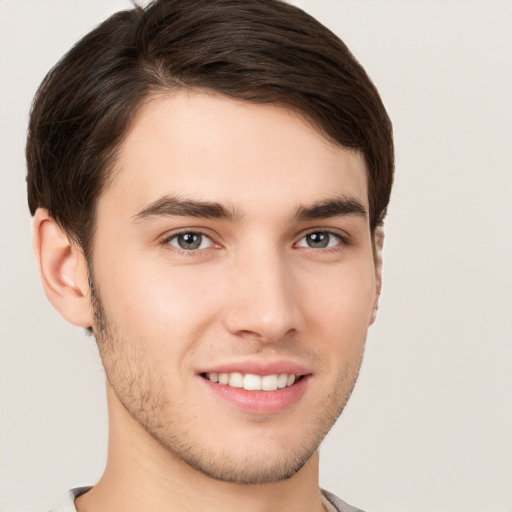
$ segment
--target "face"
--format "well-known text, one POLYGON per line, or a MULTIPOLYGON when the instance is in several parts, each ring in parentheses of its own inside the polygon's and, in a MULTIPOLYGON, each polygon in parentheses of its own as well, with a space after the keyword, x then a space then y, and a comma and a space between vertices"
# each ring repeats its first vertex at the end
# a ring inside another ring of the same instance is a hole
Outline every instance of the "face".
POLYGON ((216 479, 242 483, 261 483, 281 480, 295 474, 309 459, 342 410, 357 378, 376 294, 376 277, 368 215, 367 182, 364 161, 359 154, 331 144, 303 119, 277 106, 258 106, 215 95, 182 92, 153 98, 141 108, 118 154, 113 181, 99 198, 93 257, 91 263, 96 321, 94 328, 108 380, 117 400, 130 414, 130 420, 141 425, 167 454, 216 479))

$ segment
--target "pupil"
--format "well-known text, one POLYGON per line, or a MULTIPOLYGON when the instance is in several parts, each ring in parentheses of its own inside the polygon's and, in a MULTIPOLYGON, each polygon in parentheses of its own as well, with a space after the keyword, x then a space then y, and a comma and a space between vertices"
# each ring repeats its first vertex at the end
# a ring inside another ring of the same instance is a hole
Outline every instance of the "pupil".
POLYGON ((201 235, 192 233, 185 233, 187 234, 179 235, 178 240, 179 246, 183 249, 187 250, 191 250, 199 248, 201 244, 201 235))
POLYGON ((315 248, 323 248, 327 247, 329 241, 329 237, 328 234, 324 233, 311 233, 305 238, 307 238, 307 242, 310 247, 315 248))

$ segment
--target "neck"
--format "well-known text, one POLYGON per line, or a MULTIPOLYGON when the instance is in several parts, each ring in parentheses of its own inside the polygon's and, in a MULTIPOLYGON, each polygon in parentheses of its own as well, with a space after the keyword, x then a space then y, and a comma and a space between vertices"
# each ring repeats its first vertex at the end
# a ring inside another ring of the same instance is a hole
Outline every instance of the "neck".
POLYGON ((110 428, 108 458, 105 472, 96 486, 75 501, 78 512, 94 512, 102 510, 130 512, 144 510, 155 512, 189 512, 203 510, 210 512, 263 512, 277 510, 284 512, 310 512, 323 510, 318 480, 318 452, 314 453, 302 469, 291 478, 273 483, 253 485, 238 484, 216 480, 189 466, 154 439, 135 421, 118 401, 112 390, 108 387, 109 416, 110 428))

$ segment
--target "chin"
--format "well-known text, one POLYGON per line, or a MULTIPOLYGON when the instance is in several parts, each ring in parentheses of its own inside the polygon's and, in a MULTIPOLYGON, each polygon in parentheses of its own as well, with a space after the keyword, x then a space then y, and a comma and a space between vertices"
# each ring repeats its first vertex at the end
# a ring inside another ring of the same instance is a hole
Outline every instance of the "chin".
POLYGON ((193 469, 214 480, 243 485, 259 485, 279 482, 291 478, 301 470, 316 450, 316 445, 313 450, 299 451, 292 453, 284 451, 281 455, 274 451, 272 453, 256 454, 247 453, 242 457, 234 457, 226 453, 220 455, 204 452, 197 456, 197 454, 185 453, 177 456, 184 462, 193 469))

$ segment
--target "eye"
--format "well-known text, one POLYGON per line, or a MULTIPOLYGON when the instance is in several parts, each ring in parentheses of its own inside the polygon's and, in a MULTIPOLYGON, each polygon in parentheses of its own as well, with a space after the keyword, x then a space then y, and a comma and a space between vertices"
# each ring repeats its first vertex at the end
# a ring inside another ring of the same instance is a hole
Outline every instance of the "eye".
POLYGON ((179 249, 186 251, 192 251, 204 249, 211 247, 213 244, 212 240, 207 236, 201 233, 195 232, 182 232, 174 235, 170 237, 166 240, 166 243, 179 249))
POLYGON ((298 247, 306 247, 316 249, 322 249, 336 247, 342 242, 342 238, 338 235, 331 232, 325 231, 315 231, 308 234, 301 238, 297 244, 298 247))

